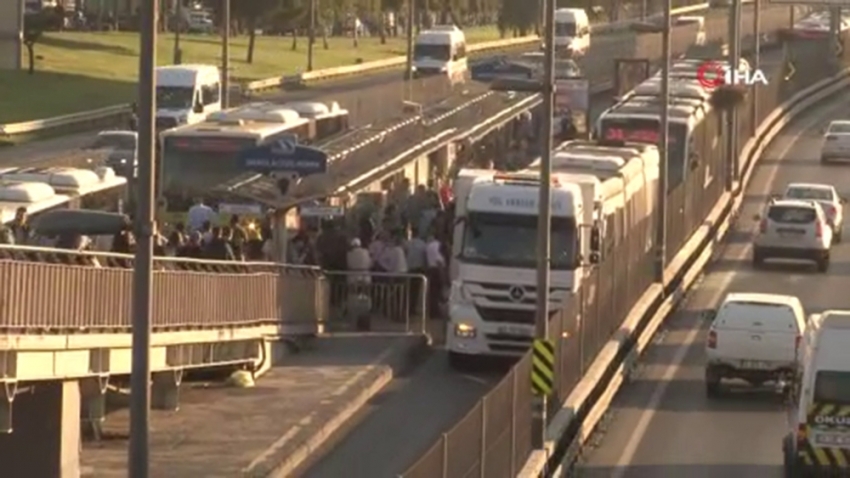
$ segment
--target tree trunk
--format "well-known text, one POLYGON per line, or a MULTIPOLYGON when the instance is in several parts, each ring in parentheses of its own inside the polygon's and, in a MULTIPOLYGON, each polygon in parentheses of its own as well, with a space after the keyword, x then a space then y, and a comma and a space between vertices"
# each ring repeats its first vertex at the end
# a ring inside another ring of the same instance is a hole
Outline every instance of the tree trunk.
POLYGON ((246 60, 248 64, 252 64, 253 62, 255 46, 256 28, 255 29, 256 22, 256 18, 251 16, 248 20, 249 35, 249 39, 247 51, 247 56, 246 60))
POLYGON ((34 50, 34 44, 28 41, 25 45, 28 53, 28 74, 33 75, 35 70, 35 66, 34 61, 35 61, 34 50))
POLYGON ((329 48, 328 31, 328 27, 323 23, 321 24, 322 32, 323 49, 328 50, 329 48))
POLYGON ((297 48, 297 30, 293 28, 292 33, 292 39, 291 50, 296 52, 297 48))

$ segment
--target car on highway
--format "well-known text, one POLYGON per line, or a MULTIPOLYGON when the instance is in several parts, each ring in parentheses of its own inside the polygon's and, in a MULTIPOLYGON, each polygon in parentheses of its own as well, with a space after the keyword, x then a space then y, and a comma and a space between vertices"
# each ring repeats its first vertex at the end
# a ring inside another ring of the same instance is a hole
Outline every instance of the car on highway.
POLYGON ((850 159, 850 121, 846 120, 836 120, 831 122, 824 134, 823 143, 821 151, 821 162, 825 163, 850 159))
POLYGON ((806 183, 792 183, 787 186, 783 198, 790 199, 813 200, 818 202, 821 206, 833 231, 833 241, 837 243, 842 241, 843 217, 843 206, 846 201, 839 194, 834 186, 828 184, 806 183))
POLYGON ((706 394, 710 397, 719 396, 723 379, 741 379, 756 387, 768 382, 780 384, 792 383, 798 370, 799 356, 798 351, 806 326, 806 316, 800 300, 796 297, 788 295, 748 293, 729 293, 718 308, 710 328, 706 344, 707 363, 705 369, 706 394))
POLYGON ((519 62, 506 57, 496 57, 491 59, 475 61, 470 67, 472 80, 482 82, 490 82, 498 79, 505 80, 509 79, 518 80, 525 80, 533 78, 535 74, 535 68, 531 65, 519 62))
POLYGON ((791 429, 783 438, 784 476, 789 477, 818 476, 847 476, 847 461, 850 456, 850 377, 850 356, 847 345, 850 341, 850 310, 829 310, 811 316, 802 351, 802 375, 791 389, 792 414, 791 429))
POLYGON ((759 267, 768 259, 783 259, 806 260, 815 262, 820 272, 826 272, 829 267, 833 232, 826 215, 818 202, 810 200, 772 198, 768 203, 763 217, 755 216, 760 223, 758 232, 754 239, 752 255, 752 267, 759 267))
POLYGON ((99 132, 93 142, 84 148, 88 152, 94 156, 89 159, 97 165, 104 165, 113 169, 118 175, 129 178, 134 177, 137 164, 137 148, 138 136, 137 132, 128 130, 108 130, 99 132))

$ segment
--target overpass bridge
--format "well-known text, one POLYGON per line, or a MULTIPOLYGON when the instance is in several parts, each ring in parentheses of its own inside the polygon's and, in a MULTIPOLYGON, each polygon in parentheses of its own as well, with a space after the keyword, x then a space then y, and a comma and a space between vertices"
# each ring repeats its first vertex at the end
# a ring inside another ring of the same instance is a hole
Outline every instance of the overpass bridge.
MULTIPOLYGON (((0 246, 0 397, 0 459, 4 472, 16 476, 66 476, 60 471, 79 454, 81 408, 90 420, 102 420, 105 412, 105 393, 111 379, 129 375, 131 364, 131 292, 133 257, 128 255, 84 252, 16 246, 0 246)), ((327 313, 326 283, 318 268, 262 263, 204 261, 157 257, 154 264, 153 291, 151 367, 153 374, 152 403, 155 408, 177 410, 182 376, 186 370, 234 364, 255 372, 270 365, 271 343, 282 335, 316 335, 327 313)))

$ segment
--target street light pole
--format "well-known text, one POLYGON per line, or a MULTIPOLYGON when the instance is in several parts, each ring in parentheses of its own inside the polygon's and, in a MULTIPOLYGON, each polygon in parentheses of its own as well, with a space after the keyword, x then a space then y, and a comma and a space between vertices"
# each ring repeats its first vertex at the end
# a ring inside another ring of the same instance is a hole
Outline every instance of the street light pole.
POLYGON ((155 167, 154 156, 156 95, 156 82, 155 78, 158 0, 143 0, 140 6, 140 40, 139 79, 137 108, 138 128, 138 201, 134 227, 137 240, 133 276, 132 313, 132 349, 129 456, 129 478, 149 478, 149 420, 150 398, 150 372, 149 353, 151 334, 150 316, 152 308, 151 302, 153 257, 154 209, 154 189, 155 167))
POLYGON ((180 45, 181 33, 183 22, 183 11, 182 6, 183 0, 177 0, 175 18, 176 16, 175 27, 176 25, 173 49, 173 64, 177 65, 182 63, 182 54, 180 45))
MULTIPOLYGON (((537 258, 536 333, 537 339, 548 340, 550 258, 551 216, 551 194, 552 168, 551 164, 553 145, 552 133, 554 122, 555 79, 554 70, 555 62, 554 41, 555 27, 554 22, 555 0, 543 0, 544 16, 544 76, 541 82, 543 113, 541 140, 541 174, 537 246, 537 258)), ((545 440, 547 400, 544 394, 539 403, 540 407, 534 415, 533 431, 535 439, 533 443, 537 449, 543 449, 545 440)))
POLYGON ((222 35, 221 39, 222 43, 221 47, 222 61, 222 89, 221 96, 222 108, 229 108, 229 50, 230 34, 231 14, 230 9, 231 7, 230 0, 222 0, 222 35))
POLYGON ((317 9, 316 0, 310 0, 309 20, 308 39, 308 46, 307 69, 308 72, 313 71, 314 50, 315 38, 316 10, 317 9))
POLYGON ((671 51, 671 36, 672 22, 671 18, 672 0, 666 0, 664 11, 662 30, 662 59, 660 133, 659 147, 660 161, 658 188, 656 193, 659 210, 659 216, 656 228, 656 281, 664 283, 664 273, 666 265, 666 241, 667 203, 669 148, 669 118, 671 51))
MULTIPOLYGON (((731 71, 738 72, 741 59, 741 28, 742 0, 733 0, 731 8, 730 23, 730 63, 729 67, 731 71)), ((727 115, 727 122, 729 130, 727 149, 731 162, 732 172, 731 178, 733 186, 738 179, 739 171, 739 161, 737 148, 738 138, 738 108, 734 107, 727 115)))
MULTIPOLYGON (((760 69, 760 20, 761 0, 755 0, 754 7, 754 22, 753 26, 755 46, 754 69, 760 69)), ((757 130, 758 120, 757 116, 759 107, 758 102, 758 94, 754 87, 752 91, 751 128, 751 132, 752 136, 755 136, 757 130)))
POLYGON ((415 0, 408 0, 407 11, 406 46, 406 64, 404 78, 408 81, 412 79, 413 60, 415 13, 416 13, 415 6, 415 0))

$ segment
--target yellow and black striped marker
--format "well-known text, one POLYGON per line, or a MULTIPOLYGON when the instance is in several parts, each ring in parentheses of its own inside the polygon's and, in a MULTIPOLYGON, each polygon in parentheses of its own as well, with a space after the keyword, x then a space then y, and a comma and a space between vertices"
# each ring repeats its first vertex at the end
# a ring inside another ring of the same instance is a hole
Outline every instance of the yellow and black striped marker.
MULTIPOLYGON (((839 447, 821 446, 814 446, 811 441, 811 432, 809 428, 808 438, 799 443, 797 452, 800 458, 806 465, 830 468, 838 468, 847 469, 850 465, 850 451, 839 447)), ((831 431, 847 433, 850 428, 850 406, 826 404, 812 404, 807 411, 807 424, 826 424, 831 431)))
POLYGON ((555 351, 553 341, 537 339, 533 342, 532 371, 532 390, 536 395, 545 396, 551 395, 554 388, 554 373, 555 351))

